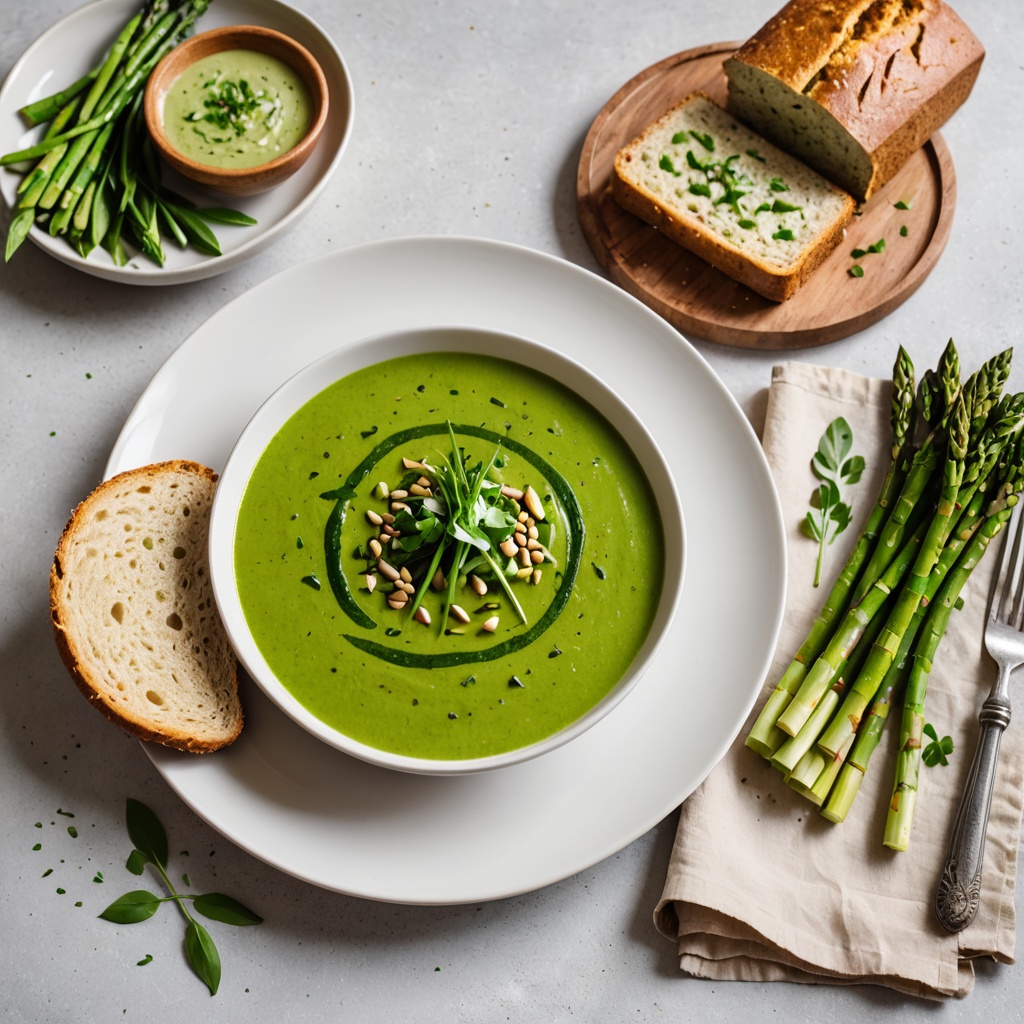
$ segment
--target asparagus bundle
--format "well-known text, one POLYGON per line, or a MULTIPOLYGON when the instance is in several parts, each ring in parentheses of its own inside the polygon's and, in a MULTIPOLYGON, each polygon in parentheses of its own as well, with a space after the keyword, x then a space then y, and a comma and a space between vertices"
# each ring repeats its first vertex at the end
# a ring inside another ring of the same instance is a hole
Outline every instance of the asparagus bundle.
POLYGON ((819 806, 825 818, 840 823, 849 811, 894 702, 902 700, 900 747, 884 843, 894 849, 906 850, 916 801, 927 682, 946 626, 970 574, 1008 518, 1024 482, 1024 395, 1002 395, 1012 358, 1009 349, 988 360, 965 382, 961 382, 959 356, 950 340, 935 371, 925 373, 916 387, 911 359, 901 346, 893 371, 890 462, 877 499, 850 554, 806 638, 750 730, 745 743, 780 769, 789 785, 819 806))
POLYGON ((128 261, 123 239, 128 238, 159 266, 165 261, 161 235, 166 232, 183 247, 190 244, 205 254, 220 255, 220 245, 207 223, 254 224, 253 218, 222 208, 196 209, 191 202, 161 186, 156 158, 143 120, 142 97, 150 73, 163 56, 192 31, 195 21, 204 13, 212 0, 146 0, 145 6, 126 23, 99 65, 64 90, 25 106, 19 111, 29 126, 48 125, 40 142, 0 157, 0 165, 25 170, 6 240, 5 259, 9 261, 36 222, 46 226, 51 236, 64 235, 83 258, 101 244, 119 267, 128 261))

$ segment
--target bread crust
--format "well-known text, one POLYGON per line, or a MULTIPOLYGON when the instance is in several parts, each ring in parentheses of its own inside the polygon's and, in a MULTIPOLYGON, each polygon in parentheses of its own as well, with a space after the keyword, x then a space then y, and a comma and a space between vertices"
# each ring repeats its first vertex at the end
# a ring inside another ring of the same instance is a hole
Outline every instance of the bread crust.
MULTIPOLYGON (((871 174, 867 182, 834 179, 864 201, 895 175, 902 166, 968 98, 984 60, 984 47, 963 21, 943 0, 836 0, 828 5, 815 0, 791 0, 725 62, 730 109, 785 149, 789 142, 771 122, 754 123, 735 84, 740 64, 775 79, 792 90, 792 106, 812 99, 861 147, 871 162, 871 174)), ((813 146, 796 154, 814 166, 813 146)))
MULTIPOLYGON (((109 695, 109 688, 97 678, 84 649, 90 638, 79 635, 75 609, 68 597, 66 565, 70 559, 72 545, 85 528, 90 512, 102 507, 107 498, 127 486, 144 486, 170 476, 187 476, 212 496, 218 476, 208 467, 190 460, 171 460, 126 471, 104 481, 75 508, 64 528, 56 549, 49 576, 50 614, 56 646, 62 661, 76 686, 89 702, 110 721, 129 734, 143 741, 154 742, 189 753, 206 753, 221 749, 237 739, 245 722, 238 693, 238 666, 232 651, 226 663, 226 677, 211 680, 211 689, 229 693, 231 720, 229 728, 212 737, 199 737, 185 729, 156 723, 134 714, 126 714, 109 695)), ((214 610, 215 628, 222 632, 223 628, 214 610)), ((226 634, 221 640, 227 645, 226 634)))

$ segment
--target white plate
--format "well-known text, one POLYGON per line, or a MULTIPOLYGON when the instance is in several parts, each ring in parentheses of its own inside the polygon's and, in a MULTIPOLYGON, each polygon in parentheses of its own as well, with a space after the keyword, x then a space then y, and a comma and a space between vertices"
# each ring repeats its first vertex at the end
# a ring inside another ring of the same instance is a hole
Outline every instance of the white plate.
POLYGON ((188 338, 155 376, 126 423, 107 464, 108 474, 161 459, 187 457, 220 469, 249 417, 285 379, 329 350, 389 331, 459 322, 527 337, 577 360, 637 409, 672 470, 687 526, 687 572, 675 622, 639 686, 607 717, 567 745, 524 764, 481 775, 441 778, 390 771, 347 756, 314 739, 273 706, 253 684, 244 691, 248 721, 239 742, 203 759, 147 745, 153 763, 184 801, 224 835, 263 860, 318 886, 375 899, 418 904, 476 902, 533 890, 589 867, 644 834, 696 788, 737 735, 769 667, 780 627, 786 587, 785 539, 778 498, 761 447, 741 410, 699 354, 659 316, 608 282, 557 258, 501 243, 449 237, 390 240, 335 253, 282 273, 225 306, 188 338))
MULTIPOLYGON (((326 33, 308 17, 279 0, 216 0, 196 24, 196 32, 234 24, 251 24, 273 28, 296 39, 310 50, 322 67, 331 92, 328 121, 317 148, 301 170, 274 190, 252 197, 227 197, 205 192, 165 168, 165 184, 202 206, 229 206, 255 217, 259 224, 247 228, 213 224, 223 255, 211 258, 192 249, 181 250, 171 240, 165 240, 166 264, 161 268, 144 256, 135 255, 125 267, 117 267, 103 249, 94 250, 86 260, 79 256, 63 237, 53 238, 37 225, 30 230, 30 239, 50 255, 82 271, 101 278, 139 285, 166 285, 201 280, 227 271, 251 258, 297 222, 319 195, 338 165, 348 141, 353 120, 353 93, 350 75, 341 55, 326 33)), ((0 90, 0 153, 13 152, 33 143, 43 128, 27 129, 17 113, 22 106, 68 85, 94 65, 122 26, 140 6, 141 0, 98 0, 76 10, 49 29, 17 60, 0 90)), ((0 192, 12 209, 22 175, 0 167, 0 192)))

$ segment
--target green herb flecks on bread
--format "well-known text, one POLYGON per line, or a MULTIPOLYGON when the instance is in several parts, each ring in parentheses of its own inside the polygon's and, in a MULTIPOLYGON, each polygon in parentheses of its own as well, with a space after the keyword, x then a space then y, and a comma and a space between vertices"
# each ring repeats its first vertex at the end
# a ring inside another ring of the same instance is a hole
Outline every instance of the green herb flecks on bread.
POLYGON ((686 97, 616 154, 611 193, 618 203, 725 273, 775 302, 790 298, 840 240, 855 207, 854 199, 799 161, 780 150, 742 124, 701 92, 686 97))
POLYGON ((178 459, 127 471, 101 484, 74 511, 61 536, 50 572, 51 615, 58 650, 77 687, 106 717, 134 736, 181 750, 200 753, 216 750, 234 741, 244 724, 237 683, 237 662, 214 603, 207 551, 210 512, 217 478, 210 468, 178 459))

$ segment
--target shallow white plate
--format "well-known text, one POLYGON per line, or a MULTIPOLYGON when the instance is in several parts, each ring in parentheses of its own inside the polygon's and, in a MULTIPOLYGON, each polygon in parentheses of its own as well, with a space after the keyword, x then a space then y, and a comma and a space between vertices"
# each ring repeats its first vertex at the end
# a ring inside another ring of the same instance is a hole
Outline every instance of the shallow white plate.
POLYGON ((608 282, 559 259, 502 243, 451 237, 392 240, 344 250, 284 272, 225 306, 185 341, 154 378, 129 418, 107 464, 108 474, 157 460, 186 457, 220 469, 249 417, 286 378, 325 352, 388 331, 457 323, 495 329, 535 340, 579 361, 636 410, 665 455, 679 492, 687 533, 687 573, 674 624, 641 683, 610 715, 567 745, 524 764, 480 775, 441 778, 390 771, 344 755, 309 736, 250 684, 244 692, 248 721, 239 742, 217 754, 198 758, 149 745, 146 751, 169 784, 206 821, 253 855, 315 885, 364 897, 406 903, 462 903, 497 898, 538 888, 591 866, 648 831, 697 787, 737 735, 768 669, 780 626, 786 588, 785 543, 779 502, 760 446, 742 411, 697 352, 655 313, 608 282))
MULTIPOLYGON (((234 24, 250 24, 273 28, 295 38, 314 54, 327 79, 330 92, 329 118, 317 148, 298 173, 275 189, 254 197, 229 197, 205 192, 165 168, 164 183, 200 206, 227 206, 247 213, 259 222, 253 227, 212 226, 223 251, 219 258, 204 255, 191 248, 182 251, 171 239, 165 239, 166 264, 162 268, 138 254, 125 267, 117 267, 105 251, 97 248, 84 260, 63 237, 53 238, 43 229, 33 225, 29 237, 36 245, 63 262, 92 275, 135 285, 170 285, 205 279, 224 272, 251 258, 297 222, 318 196, 339 164, 350 135, 354 112, 352 83, 343 58, 326 33, 308 17, 279 0, 216 0, 196 24, 196 32, 234 24)), ((17 112, 22 106, 70 84, 93 66, 124 24, 140 6, 140 0, 98 0, 77 9, 44 33, 16 62, 0 90, 0 153, 13 152, 33 143, 44 129, 27 129, 17 112)), ((14 205, 21 175, 7 168, 0 168, 0 192, 10 208, 14 205)))

